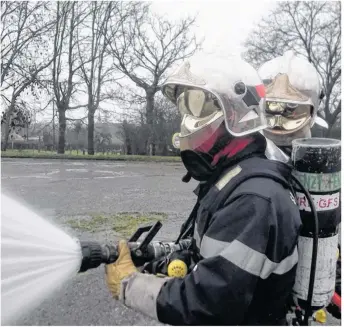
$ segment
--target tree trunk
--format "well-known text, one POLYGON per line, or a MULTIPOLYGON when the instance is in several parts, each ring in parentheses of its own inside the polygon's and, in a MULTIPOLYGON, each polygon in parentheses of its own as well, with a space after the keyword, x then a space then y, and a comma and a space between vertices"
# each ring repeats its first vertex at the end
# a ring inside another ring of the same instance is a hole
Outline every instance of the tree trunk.
POLYGON ((5 134, 3 142, 3 147, 2 151, 6 151, 7 150, 8 142, 10 131, 9 125, 6 121, 5 128, 5 134))
POLYGON ((60 154, 64 154, 65 152, 65 140, 66 122, 66 111, 64 107, 62 108, 58 108, 59 118, 59 133, 58 146, 57 153, 60 154))
POLYGON ((126 150, 126 154, 128 155, 132 155, 132 152, 131 141, 129 137, 127 137, 125 138, 126 150))
POLYGON ((55 134, 55 100, 53 100, 53 140, 52 138, 53 145, 53 149, 54 151, 56 147, 55 145, 56 141, 55 134))
POLYGON ((3 143, 3 147, 2 151, 6 151, 8 146, 8 141, 11 129, 10 128, 10 123, 11 123, 10 119, 12 111, 13 111, 14 105, 10 105, 10 106, 7 111, 6 115, 5 124, 5 133, 3 143))
POLYGON ((148 152, 150 156, 154 156, 155 155, 156 147, 155 143, 154 122, 154 93, 150 92, 147 92, 146 97, 146 114, 147 124, 149 129, 148 144, 148 152))
POLYGON ((90 155, 94 155, 94 111, 90 109, 88 111, 88 154, 90 155))

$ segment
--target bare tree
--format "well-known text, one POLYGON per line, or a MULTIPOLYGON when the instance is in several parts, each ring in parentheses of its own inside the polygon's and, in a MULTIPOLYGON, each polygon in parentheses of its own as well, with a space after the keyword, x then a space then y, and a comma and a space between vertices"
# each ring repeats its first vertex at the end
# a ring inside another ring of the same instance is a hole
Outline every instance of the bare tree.
POLYGON ((87 111, 88 109, 88 154, 94 155, 94 119, 95 113, 99 106, 100 102, 109 98, 112 92, 109 89, 109 83, 111 83, 111 89, 116 83, 116 79, 113 74, 114 70, 116 69, 111 60, 111 58, 106 51, 107 45, 106 33, 109 24, 121 25, 117 21, 117 8, 120 2, 105 2, 93 1, 88 4, 87 10, 90 12, 89 20, 85 20, 78 30, 78 53, 81 64, 81 79, 85 82, 87 90, 88 100, 87 111))
POLYGON ((147 124, 150 132, 149 139, 149 155, 155 155, 154 119, 154 102, 155 94, 160 90, 162 81, 166 76, 166 71, 175 63, 191 56, 200 48, 200 43, 196 40, 195 36, 191 34, 190 30, 195 22, 195 18, 189 18, 183 19, 178 22, 171 22, 161 17, 156 16, 150 13, 148 3, 132 2, 125 3, 121 2, 120 13, 121 17, 126 16, 128 12, 131 12, 130 19, 125 19, 121 21, 120 29, 111 25, 107 32, 110 52, 115 60, 116 68, 124 74, 144 92, 146 104, 145 112, 147 124))
POLYGON ((4 125, 4 141, 3 150, 5 151, 7 147, 8 138, 11 131, 10 122, 14 112, 18 106, 17 101, 24 101, 21 97, 24 91, 34 84, 38 84, 39 80, 44 77, 44 73, 48 67, 52 64, 54 58, 52 53, 49 48, 49 40, 52 34, 55 19, 50 13, 51 4, 44 2, 31 2, 27 1, 17 2, 9 2, 1 2, 1 21, 2 25, 1 34, 1 56, 2 60, 1 67, 1 97, 2 103, 5 108, 4 125))
POLYGON ((331 133, 331 129, 341 111, 340 89, 341 75, 341 5, 340 1, 329 2, 309 1, 298 1, 294 2, 280 2, 274 10, 268 14, 251 34, 245 44, 247 50, 244 55, 246 59, 257 67, 266 61, 281 55, 287 50, 292 49, 297 53, 306 57, 315 67, 321 79, 324 95, 322 107, 326 120, 330 127, 327 134, 331 133))
POLYGON ((66 115, 67 110, 77 109, 86 106, 86 104, 71 106, 72 97, 80 90, 81 81, 75 79, 76 74, 81 68, 83 64, 78 60, 77 44, 78 42, 76 34, 78 26, 88 17, 88 13, 83 2, 57 2, 57 3, 54 48, 54 57, 52 73, 53 81, 53 87, 59 120, 59 128, 58 147, 57 152, 63 154, 65 149, 66 115))

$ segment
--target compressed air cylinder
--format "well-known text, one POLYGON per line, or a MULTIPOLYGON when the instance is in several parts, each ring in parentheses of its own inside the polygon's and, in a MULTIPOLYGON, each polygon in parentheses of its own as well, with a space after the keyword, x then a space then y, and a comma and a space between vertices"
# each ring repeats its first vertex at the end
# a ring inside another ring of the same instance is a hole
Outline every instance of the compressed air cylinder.
MULTIPOLYGON (((329 304, 334 293, 336 274, 336 257, 338 245, 340 217, 341 213, 340 209, 341 205, 340 201, 341 183, 341 145, 340 140, 320 138, 313 138, 309 139, 297 139, 292 142, 292 160, 295 171, 295 175, 309 192, 313 200, 318 215, 319 227, 318 250, 315 279, 312 301, 312 309, 315 311, 324 307, 329 304)), ((307 298, 311 265, 314 220, 310 206, 304 193, 296 187, 297 202, 299 207, 303 225, 298 242, 299 261, 298 263, 295 284, 293 290, 294 300, 301 308, 305 308, 307 298)))

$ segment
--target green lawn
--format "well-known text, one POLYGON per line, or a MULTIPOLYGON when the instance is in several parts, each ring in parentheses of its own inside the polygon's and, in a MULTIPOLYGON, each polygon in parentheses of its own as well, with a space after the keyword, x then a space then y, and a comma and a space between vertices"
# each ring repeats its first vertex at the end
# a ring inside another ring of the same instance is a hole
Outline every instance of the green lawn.
POLYGON ((181 161, 180 157, 166 156, 153 156, 131 155, 126 155, 108 154, 96 153, 94 156, 86 154, 84 156, 81 151, 77 152, 76 150, 69 151, 65 151, 65 154, 58 154, 55 152, 42 150, 38 152, 38 150, 13 150, 9 149, 1 152, 1 157, 6 158, 32 158, 59 159, 65 159, 88 160, 104 160, 127 161, 141 161, 164 162, 179 162, 181 161))

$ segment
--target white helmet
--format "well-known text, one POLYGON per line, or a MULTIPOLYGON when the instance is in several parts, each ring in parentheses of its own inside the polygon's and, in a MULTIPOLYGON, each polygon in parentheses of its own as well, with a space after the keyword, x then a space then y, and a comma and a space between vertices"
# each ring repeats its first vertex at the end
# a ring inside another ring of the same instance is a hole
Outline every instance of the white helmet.
POLYGON ((230 57, 226 59, 215 57, 206 58, 194 57, 189 61, 184 62, 164 83, 162 87, 162 93, 176 105, 182 116, 181 132, 179 136, 180 144, 180 150, 198 150, 202 144, 208 143, 207 149, 215 143, 218 136, 220 127, 225 121, 225 130, 235 137, 239 137, 261 131, 267 126, 264 114, 265 102, 264 97, 265 93, 264 86, 256 70, 242 59, 230 57))
POLYGON ((319 78, 315 67, 305 59, 294 54, 293 51, 286 51, 284 55, 273 59, 263 64, 258 71, 266 87, 266 103, 265 112, 268 123, 268 128, 264 130, 264 135, 280 146, 287 146, 291 145, 291 141, 296 138, 311 137, 310 129, 316 120, 320 102, 320 96, 321 92, 319 78))

